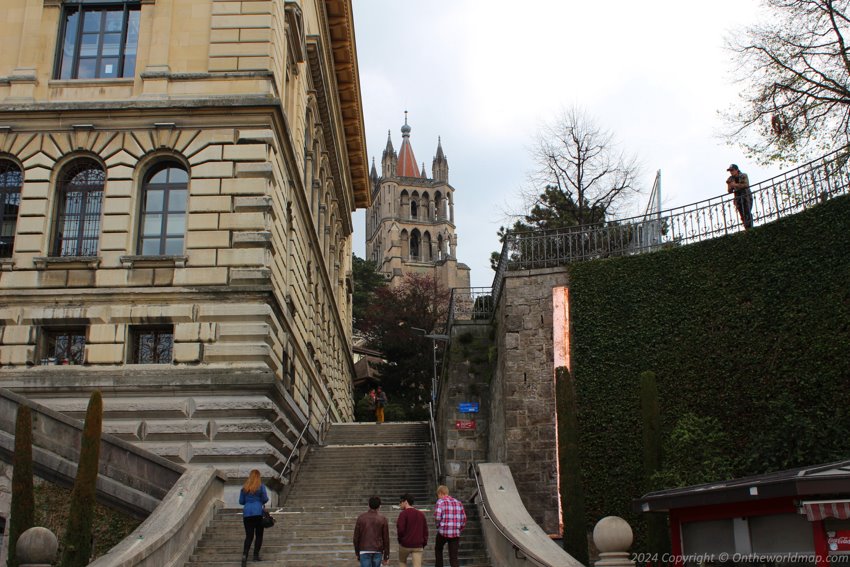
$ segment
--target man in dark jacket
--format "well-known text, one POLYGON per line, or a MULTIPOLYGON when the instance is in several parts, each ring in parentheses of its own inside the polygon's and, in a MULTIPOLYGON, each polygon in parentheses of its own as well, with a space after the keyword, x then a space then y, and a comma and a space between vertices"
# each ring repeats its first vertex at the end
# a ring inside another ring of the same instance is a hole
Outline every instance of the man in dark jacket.
POLYGON ((423 548, 427 545, 428 535, 427 519, 423 513, 414 507, 414 496, 405 493, 400 500, 400 506, 402 510, 397 521, 397 532, 399 547, 399 567, 406 567, 408 555, 412 558, 413 567, 422 567, 423 548))
POLYGON ((353 542, 356 555, 360 562, 361 567, 380 567, 383 561, 384 565, 388 564, 390 551, 389 546, 389 540, 388 521, 384 516, 378 513, 381 503, 379 496, 372 496, 369 500, 369 510, 358 517, 354 531, 353 542))

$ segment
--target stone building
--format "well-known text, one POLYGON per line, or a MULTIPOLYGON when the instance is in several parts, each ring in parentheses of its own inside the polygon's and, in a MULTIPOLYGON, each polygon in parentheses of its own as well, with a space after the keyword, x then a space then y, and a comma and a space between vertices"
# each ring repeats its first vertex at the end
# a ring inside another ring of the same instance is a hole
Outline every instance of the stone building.
POLYGON ((370 191, 351 0, 4 0, 0 34, 0 384, 60 411, 82 417, 90 390, 101 389, 105 399, 105 429, 177 462, 217 465, 235 484, 257 467, 273 488, 281 488, 284 465, 301 430, 315 439, 326 415, 341 421, 352 419, 351 296, 351 211, 370 205, 370 191))
POLYGON ((378 176, 374 161, 370 174, 372 203, 366 214, 366 259, 374 261, 393 285, 408 273, 426 274, 434 277, 446 288, 469 287, 470 278, 469 267, 458 261, 456 256, 457 240, 454 221, 454 189, 449 183, 449 167, 439 139, 432 163, 432 178, 427 178, 424 162, 419 169, 410 141, 410 129, 405 111, 405 123, 402 127, 402 144, 399 152, 395 153, 390 134, 382 158, 382 174, 378 176))

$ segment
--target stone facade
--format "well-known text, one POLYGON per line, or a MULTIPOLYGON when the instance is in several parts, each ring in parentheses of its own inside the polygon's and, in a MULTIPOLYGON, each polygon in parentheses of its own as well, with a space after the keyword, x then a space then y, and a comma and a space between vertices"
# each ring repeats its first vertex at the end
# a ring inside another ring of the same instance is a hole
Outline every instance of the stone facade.
POLYGON ((470 286, 470 268, 456 259, 457 239, 454 221, 454 189, 448 182, 448 163, 439 140, 432 166, 432 178, 427 178, 424 165, 419 169, 409 140, 411 128, 406 122, 402 128, 403 141, 399 152, 395 153, 390 136, 382 157, 382 172, 379 177, 374 164, 370 175, 372 195, 372 203, 366 214, 366 259, 376 262, 379 271, 385 275, 392 285, 397 285, 407 273, 431 275, 447 289, 470 286))
POLYGON ((473 322, 457 322, 451 329, 451 348, 448 353, 437 405, 440 424, 438 431, 443 477, 442 481, 458 499, 467 500, 473 496, 477 489, 476 481, 470 474, 470 470, 475 464, 487 461, 490 417, 490 399, 489 382, 491 378, 491 365, 489 360, 490 328, 489 324, 477 324, 473 322), (460 413, 459 406, 463 403, 478 403, 480 412, 476 413, 460 413), (457 427, 457 421, 474 422, 475 429, 461 429, 457 427))
POLYGON ((235 483, 257 466, 269 477, 279 473, 303 424, 310 422, 313 439, 327 408, 335 421, 353 418, 351 339, 351 212, 370 203, 351 0, 147 0, 83 5, 55 0, 6 0, 0 32, 0 191, 5 191, 0 248, 0 382, 52 406, 76 413, 92 388, 103 388, 107 429, 134 441, 159 440, 147 448, 178 461, 219 465, 235 483), (138 352, 142 349, 156 350, 156 365, 138 352), (163 170, 176 177, 158 182, 163 170))
POLYGON ((491 386, 489 454, 487 460, 509 465, 523 502, 534 519, 547 533, 558 534, 560 529, 555 381, 553 326, 553 288, 567 285, 567 272, 562 268, 506 272, 502 294, 496 313, 498 359, 491 386))

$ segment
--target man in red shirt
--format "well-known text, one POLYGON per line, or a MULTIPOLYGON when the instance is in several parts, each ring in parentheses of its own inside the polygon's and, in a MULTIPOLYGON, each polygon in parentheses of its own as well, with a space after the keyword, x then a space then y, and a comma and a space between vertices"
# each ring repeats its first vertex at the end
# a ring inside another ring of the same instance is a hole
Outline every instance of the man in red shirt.
POLYGON ((405 493, 400 499, 400 506, 402 510, 397 521, 397 533, 399 545, 399 567, 406 567, 408 555, 412 558, 413 567, 422 567, 423 548, 427 545, 428 533, 427 521, 424 513, 414 507, 414 496, 405 493))
POLYGON ((434 510, 437 529, 435 550, 436 556, 436 567, 443 567, 443 548, 447 543, 449 548, 449 560, 451 567, 459 567, 458 553, 460 536, 466 524, 466 514, 462 503, 449 495, 449 489, 442 484, 437 490, 438 499, 434 510))

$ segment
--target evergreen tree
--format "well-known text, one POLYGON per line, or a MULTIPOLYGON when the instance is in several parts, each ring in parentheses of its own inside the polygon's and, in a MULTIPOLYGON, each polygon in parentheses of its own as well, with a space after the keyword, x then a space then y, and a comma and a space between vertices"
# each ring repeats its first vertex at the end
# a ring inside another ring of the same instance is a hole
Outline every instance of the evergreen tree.
MULTIPOLYGON (((640 374, 641 386, 641 407, 643 422, 643 436, 645 488, 648 492, 658 487, 652 486, 652 477, 662 469, 662 441, 659 405, 656 378, 655 372, 646 371, 640 374)), ((670 552, 670 546, 666 516, 661 514, 649 514, 645 517, 647 525, 647 540, 648 550, 654 553, 670 552)))
POLYGON ((30 407, 20 404, 17 411, 13 465, 11 515, 11 523, 9 531, 9 537, 7 566, 12 567, 17 567, 16 546, 19 536, 34 525, 34 499, 32 453, 32 420, 30 407))
POLYGON ((577 411, 578 406, 572 377, 568 369, 560 366, 556 371, 556 391, 558 423, 559 453, 558 457, 562 492, 561 496, 564 522, 563 548, 583 565, 589 564, 587 529, 584 504, 584 495, 580 463, 579 434, 577 411))
POLYGON ((94 521, 94 515, 103 414, 103 405, 101 393, 95 390, 91 395, 87 410, 82 438, 77 474, 71 496, 70 510, 65 532, 60 567, 83 567, 88 565, 92 550, 92 528, 94 521))

